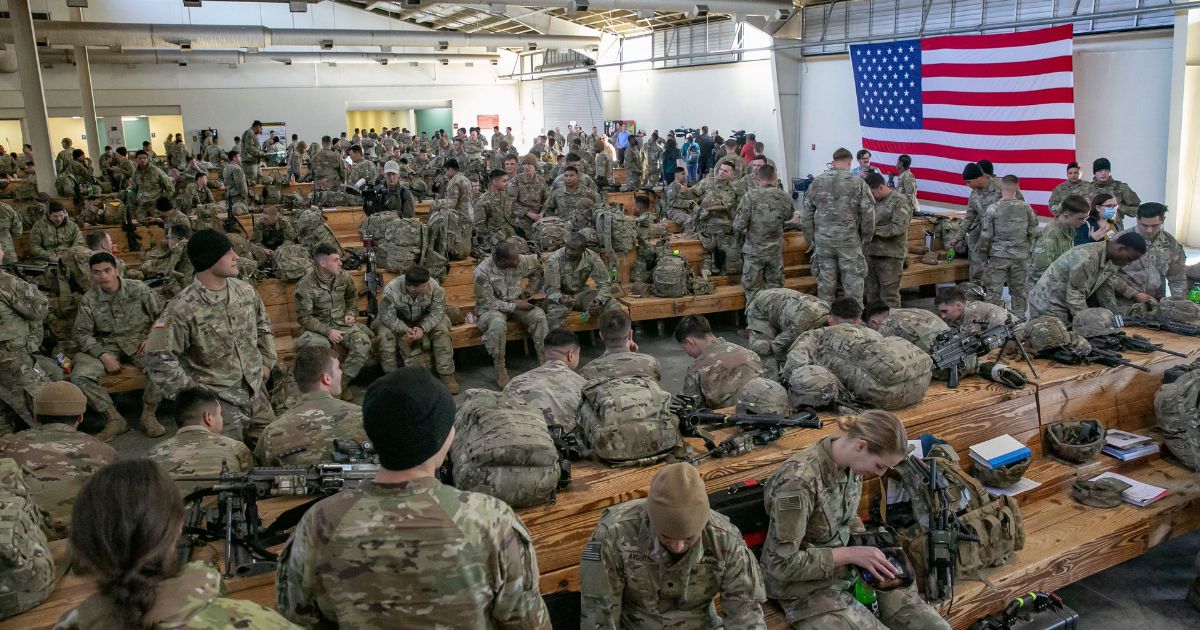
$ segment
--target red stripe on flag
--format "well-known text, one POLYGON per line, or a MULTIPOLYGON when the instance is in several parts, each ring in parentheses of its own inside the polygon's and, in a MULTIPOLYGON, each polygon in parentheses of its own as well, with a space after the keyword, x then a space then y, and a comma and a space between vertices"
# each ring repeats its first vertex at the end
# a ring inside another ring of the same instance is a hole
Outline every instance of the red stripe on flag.
POLYGON ((986 158, 995 163, 1043 163, 1064 165, 1075 160, 1075 149, 1060 149, 998 150, 985 147, 973 148, 962 148, 936 144, 920 143, 904 143, 876 140, 863 136, 863 147, 869 150, 899 154, 922 155, 972 162, 986 158))
POLYGON ((970 49, 1004 48, 1042 44, 1073 38, 1073 26, 1068 25, 1006 34, 941 36, 921 40, 921 50, 970 49))
POLYGON ((924 64, 921 71, 922 78, 954 77, 959 78, 983 78, 1022 77, 1072 71, 1072 56, 1067 56, 1056 57, 1029 61, 983 64, 952 64, 948 63, 924 64))
POLYGON ((991 121, 983 120, 977 121, 953 119, 925 118, 921 127, 925 130, 980 135, 1005 136, 1020 136, 1046 134, 1061 134, 1070 135, 1075 133, 1074 121, 1070 119, 1057 119, 1018 121, 991 121))
POLYGON ((989 107, 1022 106, 1063 103, 1073 103, 1073 88, 1053 88, 1048 89, 1009 93, 1005 92, 984 92, 980 93, 941 91, 923 91, 922 96, 923 104, 951 105, 989 107))
MULTIPOLYGON (((960 173, 951 173, 941 170, 915 167, 911 169, 918 181, 939 181, 945 183, 959 185, 966 185, 960 173)), ((1030 178, 1020 178, 1020 189, 1028 191, 1051 191, 1065 180, 1061 178, 1056 179, 1044 178, 1030 178)), ((1001 177, 1006 173, 997 173, 997 177, 1001 177)))

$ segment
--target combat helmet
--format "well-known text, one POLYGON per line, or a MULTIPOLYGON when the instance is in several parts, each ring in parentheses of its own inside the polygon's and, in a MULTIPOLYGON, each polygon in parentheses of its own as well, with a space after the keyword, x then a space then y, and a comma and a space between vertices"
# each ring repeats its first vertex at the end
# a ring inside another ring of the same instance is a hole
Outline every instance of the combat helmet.
POLYGON ((1085 309, 1075 316, 1072 322, 1072 328, 1075 333, 1085 338, 1091 338, 1116 334, 1120 332, 1114 313, 1108 309, 1099 307, 1085 309))
POLYGON ((780 383, 761 377, 757 377, 750 380, 743 386, 737 398, 735 408, 737 413, 754 414, 771 414, 783 416, 788 416, 792 413, 787 391, 780 383))
POLYGON ((787 387, 789 401, 794 408, 820 408, 832 405, 838 398, 842 389, 842 385, 836 376, 826 368, 816 365, 805 365, 794 369, 789 376, 787 387))
POLYGON ((1030 350, 1035 353, 1074 345, 1071 333, 1059 318, 1049 315, 1042 315, 1029 320, 1024 327, 1025 341, 1029 346, 1030 350))
POLYGON ((1105 444, 1106 430, 1097 419, 1082 419, 1082 420, 1058 422, 1048 426, 1046 434, 1046 443, 1051 452, 1063 459, 1075 463, 1086 463, 1098 456, 1105 444))
POLYGON ((973 474, 983 485, 993 488, 1001 489, 1008 488, 1018 483, 1031 463, 1032 457, 1027 457, 1023 459, 998 468, 990 469, 975 463, 973 474))

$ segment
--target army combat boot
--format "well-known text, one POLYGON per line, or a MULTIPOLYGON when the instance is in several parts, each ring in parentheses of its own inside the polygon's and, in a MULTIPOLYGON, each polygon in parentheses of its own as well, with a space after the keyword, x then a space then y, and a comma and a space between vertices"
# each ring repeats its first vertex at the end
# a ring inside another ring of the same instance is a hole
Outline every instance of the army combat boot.
POLYGON ((106 414, 107 418, 107 423, 100 432, 96 435, 97 439, 107 442, 112 440, 116 436, 124 433, 130 430, 128 423, 114 406, 110 406, 106 414))
POLYGON ((451 395, 455 395, 460 392, 460 388, 453 373, 440 375, 439 378, 451 395))
POLYGON ((156 406, 144 406, 141 417, 141 427, 143 432, 149 437, 160 437, 165 433, 165 429, 158 421, 156 415, 156 406))
POLYGON ((506 369, 505 359, 502 357, 494 360, 494 365, 496 372, 496 378, 498 386, 502 389, 509 383, 510 379, 506 369))
POLYGON ((354 394, 350 386, 350 379, 344 376, 343 377, 341 383, 341 393, 339 397, 342 401, 353 402, 354 398, 354 394))

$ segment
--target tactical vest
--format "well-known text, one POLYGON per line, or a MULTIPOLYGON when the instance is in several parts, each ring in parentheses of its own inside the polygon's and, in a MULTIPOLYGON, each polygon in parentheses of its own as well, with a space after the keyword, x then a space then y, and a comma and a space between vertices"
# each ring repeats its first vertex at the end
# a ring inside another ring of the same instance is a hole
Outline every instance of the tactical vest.
POLYGON ((23 479, 21 468, 13 459, 0 459, 0 568, 0 619, 15 615, 35 607, 44 601, 53 589, 57 577, 53 560, 46 536, 42 529, 43 515, 35 504, 23 479))
POLYGON ((580 426, 584 433, 585 440, 595 455, 601 459, 616 465, 638 465, 651 463, 665 457, 680 441, 677 418, 670 411, 671 394, 664 391, 654 379, 638 376, 599 379, 588 382, 583 391, 580 426))
POLYGON ((1164 375, 1163 384, 1155 395, 1154 404, 1157 421, 1167 448, 1179 461, 1190 469, 1200 471, 1200 359, 1190 364, 1169 369, 1164 375))
POLYGON ((449 453, 455 486, 461 490, 486 493, 504 501, 514 508, 521 508, 553 502, 565 463, 569 474, 569 463, 562 462, 548 431, 543 414, 520 399, 490 390, 473 389, 467 391, 464 403, 459 406, 454 420, 455 436, 449 453))

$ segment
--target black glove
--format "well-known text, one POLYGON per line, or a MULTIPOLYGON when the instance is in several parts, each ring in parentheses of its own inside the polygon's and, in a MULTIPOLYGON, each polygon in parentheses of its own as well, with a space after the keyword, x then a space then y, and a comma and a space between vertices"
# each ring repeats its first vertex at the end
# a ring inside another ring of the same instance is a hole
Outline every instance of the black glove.
POLYGON ((986 379, 1003 385, 1013 389, 1022 389, 1028 380, 1025 374, 1019 370, 998 362, 987 362, 980 365, 978 374, 986 379))

